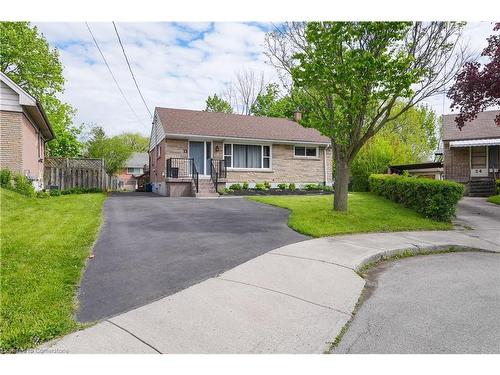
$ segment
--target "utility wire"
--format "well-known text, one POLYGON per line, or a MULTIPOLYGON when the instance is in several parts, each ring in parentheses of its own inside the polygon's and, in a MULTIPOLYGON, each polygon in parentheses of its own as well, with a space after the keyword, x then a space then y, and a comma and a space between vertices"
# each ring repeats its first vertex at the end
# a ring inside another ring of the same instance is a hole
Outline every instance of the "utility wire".
POLYGON ((135 112, 127 98, 119 84, 108 63, 96 39, 93 34, 89 25, 87 21, 85 23, 94 43, 100 54, 107 68, 115 83, 117 87, 124 99, 129 108, 136 118, 139 123, 143 126, 145 126, 144 125, 143 121, 139 118, 136 112, 135 112))
POLYGON ((151 117, 152 118, 153 116, 147 104, 143 95, 142 94, 134 74, 133 72, 129 61, 123 45, 118 31, 115 23, 113 20, 113 25, 120 45, 124 55, 126 61, 130 72, 133 79, 138 92, 145 106, 151 117))

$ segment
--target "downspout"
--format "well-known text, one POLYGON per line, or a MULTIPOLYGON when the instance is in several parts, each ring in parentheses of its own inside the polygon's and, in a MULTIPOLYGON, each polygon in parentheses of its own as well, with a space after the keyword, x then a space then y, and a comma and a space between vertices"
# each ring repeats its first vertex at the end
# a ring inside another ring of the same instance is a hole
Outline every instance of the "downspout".
POLYGON ((323 160, 324 164, 324 185, 326 186, 328 184, 327 173, 327 159, 326 161, 327 150, 329 146, 327 145, 324 149, 323 156, 324 156, 323 160))

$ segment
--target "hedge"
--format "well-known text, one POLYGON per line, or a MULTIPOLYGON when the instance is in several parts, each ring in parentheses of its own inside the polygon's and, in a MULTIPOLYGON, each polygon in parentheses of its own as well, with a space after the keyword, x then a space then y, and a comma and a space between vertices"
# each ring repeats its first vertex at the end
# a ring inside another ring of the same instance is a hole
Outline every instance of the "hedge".
POLYGON ((441 221, 450 221, 455 215, 457 203, 463 197, 464 191, 464 185, 455 182, 402 176, 398 175, 388 175, 374 174, 369 177, 370 190, 375 193, 398 203, 401 203, 426 217, 441 221))

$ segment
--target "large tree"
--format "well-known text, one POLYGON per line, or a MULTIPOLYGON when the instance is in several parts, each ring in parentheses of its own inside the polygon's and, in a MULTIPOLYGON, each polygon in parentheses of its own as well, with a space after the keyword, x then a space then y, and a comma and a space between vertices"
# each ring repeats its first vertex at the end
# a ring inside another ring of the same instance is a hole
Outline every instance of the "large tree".
POLYGON ((205 111, 210 112, 212 112, 233 113, 233 109, 230 104, 230 103, 215 94, 212 96, 208 96, 206 103, 205 111))
POLYGON ((41 102, 53 127, 56 138, 48 143, 48 154, 54 156, 75 156, 79 154, 81 144, 77 141, 81 128, 73 125, 73 118, 75 111, 70 105, 59 100, 57 95, 63 92, 64 86, 63 68, 59 58, 59 54, 56 48, 51 48, 44 36, 38 30, 36 26, 32 26, 27 22, 0 22, 0 70, 41 102))
POLYGON ((251 114, 251 109, 257 97, 264 89, 266 85, 265 77, 263 72, 257 73, 252 70, 241 70, 243 71, 236 72, 234 77, 226 86, 222 94, 223 99, 230 104, 234 111, 240 114, 249 115, 251 114))
POLYGON ((278 117, 289 118, 293 118, 293 114, 297 107, 296 101, 292 100, 291 95, 280 95, 280 89, 278 84, 274 83, 270 83, 266 87, 260 94, 258 94, 251 108, 250 113, 256 116, 278 117))
MULTIPOLYGON (((467 62, 457 76, 456 81, 448 92, 448 96, 452 101, 451 107, 460 111, 456 119, 457 126, 462 129, 465 123, 474 119, 478 113, 492 106, 500 106, 500 34, 498 35, 491 35, 487 40, 489 45, 482 51, 481 56, 488 60, 483 66, 479 61, 467 62)), ((496 23, 494 27, 494 31, 500 31, 500 23, 496 23)), ((497 126, 500 126, 500 114, 496 119, 497 126)))
POLYGON ((266 37, 267 53, 270 60, 280 72, 288 74, 294 86, 306 93, 309 102, 303 109, 302 125, 316 128, 331 140, 335 173, 335 189, 334 210, 347 211, 348 185, 351 165, 362 146, 385 126, 425 99, 442 92, 467 57, 459 42, 463 23, 447 22, 312 22, 308 23, 289 23, 279 26, 266 37), (398 102, 404 103, 401 107, 395 108, 398 102))

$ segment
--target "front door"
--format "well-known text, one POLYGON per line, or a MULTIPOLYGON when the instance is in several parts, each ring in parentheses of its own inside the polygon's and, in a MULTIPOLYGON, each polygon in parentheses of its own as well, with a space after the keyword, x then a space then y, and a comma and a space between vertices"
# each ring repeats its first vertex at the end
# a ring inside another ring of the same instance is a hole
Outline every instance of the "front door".
POLYGON ((210 170, 211 148, 211 142, 199 141, 189 141, 189 157, 193 159, 197 170, 200 175, 208 175, 210 170))
POLYGON ((487 166, 488 158, 488 151, 486 146, 480 146, 478 147, 471 147, 470 152, 471 177, 488 177, 488 164, 487 166))

